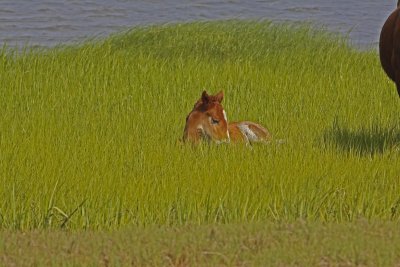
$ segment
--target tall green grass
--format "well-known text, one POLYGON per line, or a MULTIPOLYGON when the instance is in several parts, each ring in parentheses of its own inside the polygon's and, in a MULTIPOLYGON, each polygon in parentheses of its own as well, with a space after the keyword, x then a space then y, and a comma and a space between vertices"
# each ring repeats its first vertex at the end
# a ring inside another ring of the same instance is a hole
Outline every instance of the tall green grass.
POLYGON ((274 221, 288 222, 298 220, 343 222, 361 218, 398 221, 400 217, 400 146, 400 102, 394 87, 381 70, 376 51, 358 51, 341 39, 323 31, 304 26, 274 25, 268 22, 223 21, 134 28, 130 31, 102 40, 42 51, 15 51, 4 48, 0 55, 0 229, 66 228, 79 229, 114 229, 129 225, 166 225, 274 221), (246 146, 238 145, 204 145, 193 147, 180 142, 186 116, 204 88, 212 92, 225 91, 224 106, 231 121, 244 119, 257 121, 266 126, 276 139, 285 139, 284 144, 246 146))

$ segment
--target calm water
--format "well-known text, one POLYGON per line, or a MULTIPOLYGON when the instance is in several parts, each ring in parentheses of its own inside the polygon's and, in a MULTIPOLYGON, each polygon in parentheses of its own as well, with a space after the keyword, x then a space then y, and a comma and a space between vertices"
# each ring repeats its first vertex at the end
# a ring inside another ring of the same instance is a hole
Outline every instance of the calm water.
POLYGON ((111 33, 123 30, 135 25, 200 20, 209 20, 233 18, 269 19, 277 21, 308 21, 317 24, 321 23, 329 29, 349 36, 352 42, 358 46, 363 47, 376 46, 380 29, 386 17, 395 8, 396 0, 302 0, 298 1, 288 0, 185 0, 16 0, 0 0, 0 45, 6 43, 10 46, 21 46, 27 44, 34 46, 51 46, 62 43, 68 43, 80 41, 95 36, 105 36, 111 33))

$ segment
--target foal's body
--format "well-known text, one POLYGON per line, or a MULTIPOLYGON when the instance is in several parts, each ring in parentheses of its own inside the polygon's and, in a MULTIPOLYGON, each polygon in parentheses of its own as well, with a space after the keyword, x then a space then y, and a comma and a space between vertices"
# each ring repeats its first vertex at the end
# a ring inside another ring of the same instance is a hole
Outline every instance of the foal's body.
POLYGON ((260 125, 256 123, 248 121, 243 121, 239 122, 228 123, 228 131, 230 135, 231 142, 245 142, 247 143, 269 141, 271 138, 271 136, 267 129, 260 125))
POLYGON ((209 95, 204 91, 201 97, 195 104, 193 109, 186 118, 186 123, 183 137, 183 141, 188 141, 196 144, 202 140, 211 141, 218 143, 225 142, 242 142, 246 143, 261 142, 265 142, 270 140, 271 136, 267 129, 257 123, 246 121, 228 123, 226 114, 221 104, 223 97, 223 93, 221 92, 215 95, 209 95))

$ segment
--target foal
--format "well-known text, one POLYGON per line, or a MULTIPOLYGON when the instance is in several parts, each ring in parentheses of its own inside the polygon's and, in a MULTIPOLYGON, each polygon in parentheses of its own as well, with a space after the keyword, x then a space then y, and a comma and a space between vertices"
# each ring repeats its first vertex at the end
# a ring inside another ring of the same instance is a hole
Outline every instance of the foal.
POLYGON ((195 104, 193 109, 186 118, 186 124, 184 129, 183 140, 185 142, 191 142, 196 144, 203 140, 219 143, 238 142, 252 143, 253 142, 263 142, 271 140, 271 136, 267 129, 256 123, 247 121, 228 123, 227 120, 226 114, 221 104, 223 97, 223 93, 222 91, 215 95, 208 95, 206 91, 203 91, 200 99, 195 104))
POLYGON ((400 0, 397 3, 397 9, 391 13, 384 24, 381 31, 379 45, 379 49, 380 59, 382 67, 387 75, 391 80, 395 82, 399 96, 400 98, 400 7, 400 0))

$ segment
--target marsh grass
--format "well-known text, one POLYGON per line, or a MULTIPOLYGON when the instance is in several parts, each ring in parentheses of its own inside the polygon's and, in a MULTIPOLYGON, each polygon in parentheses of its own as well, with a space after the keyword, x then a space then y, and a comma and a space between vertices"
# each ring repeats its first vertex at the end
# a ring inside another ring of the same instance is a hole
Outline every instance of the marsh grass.
POLYGON ((399 101, 394 87, 381 70, 376 51, 356 51, 343 40, 324 31, 304 26, 275 25, 268 22, 220 21, 135 28, 128 32, 75 46, 19 53, 4 47, 0 56, 0 229, 17 229, 70 228, 75 229, 114 229, 129 225, 171 225, 258 222, 267 220, 288 222, 298 220, 343 222, 362 218, 398 221, 399 185, 399 101), (218 146, 205 144, 195 148, 180 142, 186 116, 204 89, 225 92, 224 106, 231 121, 244 119, 256 121, 266 126, 276 139, 285 139, 285 144, 257 145, 250 147, 240 145, 218 146))
POLYGON ((315 223, 311 222, 279 223, 232 224, 226 225, 203 225, 199 226, 189 225, 177 227, 137 227, 112 231, 64 231, 54 230, 21 232, 4 231, 0 240, 0 261, 6 266, 141 266, 360 266, 397 266, 400 256, 400 234, 398 224, 394 222, 376 223, 361 221, 349 223, 315 223))

